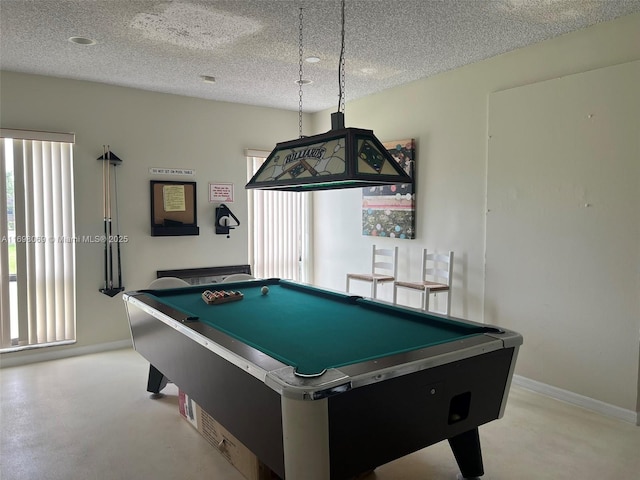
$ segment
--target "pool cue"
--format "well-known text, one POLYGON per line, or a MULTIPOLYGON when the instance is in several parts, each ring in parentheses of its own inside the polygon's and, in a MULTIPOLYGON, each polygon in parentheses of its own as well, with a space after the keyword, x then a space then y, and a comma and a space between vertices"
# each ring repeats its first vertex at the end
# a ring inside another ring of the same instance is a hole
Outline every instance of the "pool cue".
POLYGON ((105 173, 105 166, 107 154, 106 153, 106 147, 107 146, 103 145, 103 176, 102 180, 103 194, 103 209, 104 231, 105 238, 104 239, 104 289, 107 290, 108 286, 108 251, 107 242, 108 238, 107 213, 107 204, 106 183, 107 181, 106 174, 108 170, 105 173))
POLYGON ((109 231, 108 235, 109 257, 109 289, 113 289, 113 262, 112 241, 111 237, 112 235, 111 202, 111 181, 110 158, 110 147, 111 146, 107 145, 107 199, 108 221, 109 231))
POLYGON ((113 168, 114 174, 114 185, 115 207, 116 228, 117 244, 117 259, 118 281, 118 288, 122 290, 122 278, 121 257, 121 253, 120 244, 121 242, 119 226, 119 218, 118 199, 117 176, 117 170, 115 164, 113 168))

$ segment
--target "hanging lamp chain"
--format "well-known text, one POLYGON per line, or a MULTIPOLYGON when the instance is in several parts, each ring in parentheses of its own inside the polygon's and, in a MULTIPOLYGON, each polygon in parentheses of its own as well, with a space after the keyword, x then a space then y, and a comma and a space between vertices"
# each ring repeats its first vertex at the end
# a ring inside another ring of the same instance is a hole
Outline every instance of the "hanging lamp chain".
POLYGON ((299 82, 298 80, 299 88, 299 137, 302 138, 303 136, 302 120, 303 116, 303 9, 304 8, 300 7, 299 12, 299 82))
POLYGON ((345 108, 345 37, 345 0, 342 0, 341 5, 341 48, 339 64, 339 96, 338 111, 344 114, 345 108))

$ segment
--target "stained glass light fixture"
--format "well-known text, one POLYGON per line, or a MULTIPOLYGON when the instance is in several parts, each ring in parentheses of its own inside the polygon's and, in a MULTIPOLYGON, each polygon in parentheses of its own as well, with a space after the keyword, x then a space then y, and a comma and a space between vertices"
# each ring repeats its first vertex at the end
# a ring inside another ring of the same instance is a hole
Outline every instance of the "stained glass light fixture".
POLYGON ((339 68, 341 77, 338 111, 331 115, 331 130, 325 133, 284 142, 278 143, 260 168, 246 186, 247 189, 258 189, 286 191, 309 191, 365 187, 404 183, 412 183, 412 178, 393 158, 375 136, 372 130, 353 128, 345 128, 344 117, 344 71, 344 0, 342 0, 342 45, 339 68))

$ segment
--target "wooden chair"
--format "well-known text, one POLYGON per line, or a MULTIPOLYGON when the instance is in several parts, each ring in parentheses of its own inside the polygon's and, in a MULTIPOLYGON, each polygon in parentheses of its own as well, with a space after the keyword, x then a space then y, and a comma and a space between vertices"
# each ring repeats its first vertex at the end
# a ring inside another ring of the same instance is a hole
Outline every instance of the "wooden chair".
POLYGON ((391 249, 378 249, 374 244, 372 250, 371 273, 347 273, 346 278, 346 291, 349 292, 350 284, 351 280, 365 281, 371 283, 371 298, 377 298, 377 288, 378 284, 394 282, 397 275, 397 258, 398 246, 391 249))
POLYGON ((422 295, 422 310, 429 311, 429 298, 431 294, 443 292, 447 292, 447 298, 446 315, 450 315, 451 303, 451 286, 454 253, 450 251, 446 254, 430 253, 425 248, 422 254, 422 280, 417 282, 405 281, 394 281, 393 303, 397 303, 397 288, 403 288, 414 290, 421 291, 422 295))

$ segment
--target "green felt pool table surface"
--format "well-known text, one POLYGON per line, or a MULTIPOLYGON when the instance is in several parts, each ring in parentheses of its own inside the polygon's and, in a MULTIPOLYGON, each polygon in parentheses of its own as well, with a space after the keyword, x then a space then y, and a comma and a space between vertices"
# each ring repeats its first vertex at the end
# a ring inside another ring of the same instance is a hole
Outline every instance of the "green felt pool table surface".
POLYGON ((297 373, 304 375, 318 375, 328 369, 370 360, 475 336, 490 331, 489 327, 386 304, 283 280, 270 279, 257 281, 204 285, 175 289, 145 291, 157 300, 183 313, 193 321, 200 321, 296 369, 297 373), (244 297, 239 301, 210 305, 204 302, 201 295, 204 290, 240 291, 244 297), (261 292, 261 287, 267 285, 270 291, 264 296, 261 292))

